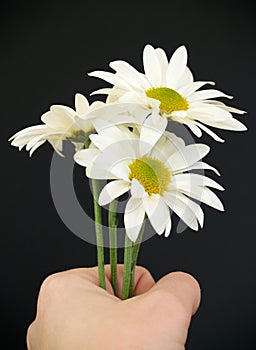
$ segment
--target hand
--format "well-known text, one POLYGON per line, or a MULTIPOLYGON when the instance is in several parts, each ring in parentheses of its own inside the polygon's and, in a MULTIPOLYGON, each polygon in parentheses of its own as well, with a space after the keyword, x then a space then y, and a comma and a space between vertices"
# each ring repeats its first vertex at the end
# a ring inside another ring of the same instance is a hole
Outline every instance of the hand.
MULTIPOLYGON (((27 337, 28 350, 143 350, 184 350, 188 330, 192 315, 196 312, 200 302, 200 287, 194 278, 186 273, 178 272, 171 273, 165 276, 156 283, 148 271, 141 267, 136 267, 135 280, 135 297, 123 301, 113 295, 110 279, 110 267, 106 265, 106 280, 107 290, 101 289, 98 285, 97 267, 75 269, 51 275, 43 282, 39 295, 36 319, 29 327, 27 337)), ((123 271, 123 265, 118 265, 118 295, 121 295, 121 291, 123 271)))

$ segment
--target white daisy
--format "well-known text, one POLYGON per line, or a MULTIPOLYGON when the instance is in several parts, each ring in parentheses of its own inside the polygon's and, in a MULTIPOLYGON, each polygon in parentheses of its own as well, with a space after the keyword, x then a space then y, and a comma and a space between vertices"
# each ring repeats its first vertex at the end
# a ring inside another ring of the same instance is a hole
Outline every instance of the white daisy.
POLYGON ((69 107, 61 105, 52 105, 49 111, 42 115, 41 119, 44 124, 28 127, 18 132, 8 140, 11 141, 11 145, 18 147, 20 151, 26 144, 26 150, 29 151, 31 156, 35 150, 47 141, 51 144, 57 153, 61 154, 63 146, 63 140, 70 140, 75 146, 78 151, 88 140, 88 134, 94 130, 94 127, 91 120, 83 120, 81 117, 92 111, 105 105, 104 103, 98 101, 93 103, 89 106, 87 98, 78 93, 75 96, 75 110, 69 107))
POLYGON ((204 214, 198 202, 202 202, 219 210, 224 210, 221 202, 218 198, 208 187, 223 190, 223 187, 208 177, 194 173, 189 173, 190 170, 199 169, 210 169, 217 172, 214 168, 200 160, 209 152, 209 146, 202 144, 196 144, 186 145, 182 139, 169 132, 165 132, 155 145, 151 145, 150 150, 147 154, 141 154, 141 141, 139 136, 125 127, 112 126, 106 129, 102 129, 98 134, 89 135, 92 142, 88 149, 77 152, 74 157, 76 162, 86 168, 86 175, 90 178, 112 180, 107 183, 102 190, 99 197, 99 204, 103 206, 127 192, 131 195, 126 206, 124 216, 125 229, 130 239, 135 242, 137 238, 146 213, 154 229, 159 234, 164 233, 166 237, 170 234, 171 226, 171 220, 169 208, 181 218, 187 226, 194 230, 198 230, 199 226, 203 227, 204 214))
MULTIPOLYGON (((149 127, 156 128, 156 120, 158 115, 157 128, 160 128, 160 135, 167 125, 167 119, 187 125, 194 134, 199 137, 202 135, 202 129, 216 140, 222 142, 224 141, 205 125, 222 129, 241 131, 246 130, 246 127, 239 121, 233 118, 231 113, 244 114, 244 111, 231 107, 227 106, 223 103, 212 99, 221 97, 232 98, 224 93, 215 89, 197 90, 206 84, 215 85, 210 81, 195 81, 191 72, 187 66, 187 49, 183 46, 179 47, 172 56, 169 62, 165 53, 160 47, 155 49, 150 45, 146 45, 143 52, 143 59, 145 75, 139 72, 125 61, 118 60, 110 63, 110 66, 116 73, 100 71, 95 71, 88 74, 91 76, 100 78, 115 86, 112 88, 101 89, 92 93, 102 93, 108 95, 107 102, 110 103, 121 102, 130 103, 137 103, 145 105, 149 111, 156 109, 154 121, 150 115, 145 122, 149 127)), ((142 139, 146 141, 146 135, 142 134, 142 139)))

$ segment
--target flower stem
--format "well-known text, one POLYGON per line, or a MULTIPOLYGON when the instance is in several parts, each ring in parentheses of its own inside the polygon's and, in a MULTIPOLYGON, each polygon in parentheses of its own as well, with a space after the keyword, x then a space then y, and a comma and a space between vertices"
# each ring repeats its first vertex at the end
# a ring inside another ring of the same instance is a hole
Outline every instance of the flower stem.
POLYGON ((116 212, 117 205, 118 201, 114 200, 110 203, 109 208, 108 220, 109 222, 109 235, 110 257, 111 279, 111 281, 114 294, 115 295, 117 295, 117 224, 118 224, 116 212))
POLYGON ((97 250, 98 269, 99 283, 100 287, 104 289, 106 289, 105 275, 104 262, 104 249, 103 238, 102 221, 101 208, 98 202, 99 192, 99 183, 97 180, 93 179, 92 180, 93 199, 94 205, 95 227, 96 236, 97 250))
POLYGON ((132 250, 132 258, 131 273, 131 277, 129 289, 129 298, 133 296, 134 294, 134 282, 135 272, 137 261, 139 251, 143 234, 144 232, 146 220, 146 218, 145 218, 136 241, 133 245, 132 250))
POLYGON ((132 242, 129 238, 127 234, 125 236, 124 261, 124 274, 123 278, 122 295, 122 299, 125 300, 129 297, 129 292, 131 277, 132 257, 132 242))

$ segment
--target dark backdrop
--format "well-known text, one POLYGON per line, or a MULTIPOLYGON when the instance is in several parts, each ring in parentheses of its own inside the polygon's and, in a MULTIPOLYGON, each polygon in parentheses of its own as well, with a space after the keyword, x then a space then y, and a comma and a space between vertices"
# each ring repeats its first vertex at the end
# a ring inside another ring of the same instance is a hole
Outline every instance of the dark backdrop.
MULTIPOLYGON (((206 214, 205 228, 196 233, 188 229, 180 235, 174 232, 169 238, 154 237, 143 243, 138 262, 148 268, 156 279, 171 271, 182 270, 191 273, 199 280, 202 290, 202 303, 198 313, 193 320, 187 344, 187 350, 240 349, 252 348, 254 337, 255 294, 256 290, 255 272, 254 191, 255 129, 254 125, 255 83, 255 26, 252 8, 248 1, 233 1, 219 2, 177 1, 133 3, 121 1, 117 3, 85 1, 53 1, 27 3, 25 2, 10 2, 1 8, 1 150, 2 154, 1 219, 1 312, 3 339, 10 349, 25 349, 25 336, 27 327, 34 318, 37 294, 42 280, 51 273, 75 267, 96 265, 95 247, 83 241, 71 233, 59 218, 52 202, 49 183, 49 170, 52 153, 50 146, 42 146, 30 160, 27 153, 10 147, 7 140, 13 133, 27 126, 39 123, 41 114, 47 110, 51 104, 58 103, 73 106, 74 92, 81 92, 88 96, 91 91, 105 85, 101 81, 87 76, 87 72, 97 69, 107 69, 109 62, 115 59, 125 59, 138 68, 142 68, 141 56, 143 47, 147 43, 162 47, 170 54, 181 44, 185 44, 189 52, 189 64, 197 80, 213 80, 217 82, 217 88, 235 96, 234 105, 246 110, 249 114, 240 117, 250 129, 246 133, 218 132, 227 140, 223 146, 204 136, 202 140, 213 146, 208 161, 219 168, 222 174, 220 181, 227 190, 219 195, 227 208, 224 214, 204 206, 206 214)), ((81 190, 86 192, 81 181, 81 190)))

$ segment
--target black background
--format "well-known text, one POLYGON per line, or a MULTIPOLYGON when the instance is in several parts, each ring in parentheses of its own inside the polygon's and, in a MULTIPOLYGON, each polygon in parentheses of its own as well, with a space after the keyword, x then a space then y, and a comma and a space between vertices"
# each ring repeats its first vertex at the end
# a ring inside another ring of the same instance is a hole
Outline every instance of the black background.
MULTIPOLYGON (((226 188, 225 192, 218 194, 225 204, 226 212, 220 213, 204 206, 206 217, 204 229, 196 233, 188 229, 181 234, 173 233, 169 239, 156 236, 143 243, 138 263, 148 268, 156 279, 171 271, 182 270, 191 273, 199 280, 202 290, 202 302, 199 312, 193 319, 187 343, 187 350, 235 349, 253 349, 256 282, 255 273, 254 191, 255 129, 254 125, 255 83, 255 27, 253 10, 247 1, 206 2, 190 1, 102 3, 98 2, 54 1, 44 2, 10 2, 2 7, 1 14, 1 159, 2 163, 1 172, 1 241, 1 296, 2 342, 8 343, 8 349, 26 349, 25 336, 27 327, 34 317, 38 290, 43 279, 51 273, 75 267, 96 265, 95 246, 84 242, 69 231, 59 218, 52 202, 49 183, 49 170, 52 152, 49 145, 41 147, 30 160, 26 151, 19 152, 8 144, 7 139, 15 132, 27 126, 40 123, 40 115, 55 103, 73 106, 75 93, 80 92, 88 96, 94 89, 106 86, 104 82, 87 76, 87 72, 98 69, 107 70, 109 61, 123 59, 142 70, 142 49, 147 43, 164 48, 169 55, 180 45, 185 44, 189 52, 189 64, 197 80, 213 80, 217 83, 216 88, 236 97, 231 104, 247 111, 248 115, 237 117, 246 124, 249 130, 242 133, 219 131, 220 135, 226 139, 225 144, 218 144, 205 135, 201 140, 211 145, 212 150, 206 160, 221 170, 222 176, 218 181, 226 188)), ((81 192, 90 200, 86 184, 81 179, 81 192)))

